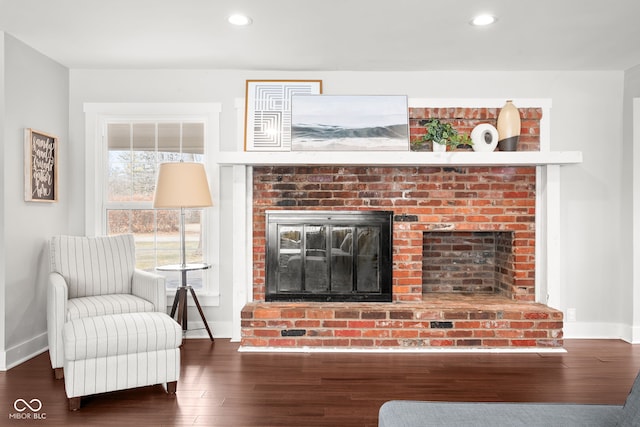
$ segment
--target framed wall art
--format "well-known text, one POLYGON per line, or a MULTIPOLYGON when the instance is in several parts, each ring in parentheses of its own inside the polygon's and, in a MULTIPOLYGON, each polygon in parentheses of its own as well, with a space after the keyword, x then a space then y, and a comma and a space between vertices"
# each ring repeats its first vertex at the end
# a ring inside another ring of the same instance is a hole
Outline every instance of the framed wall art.
POLYGON ((409 150, 409 135, 408 102, 407 96, 381 95, 346 96, 342 95, 319 95, 317 96, 295 96, 292 101, 292 150, 309 151, 405 151, 409 150))
POLYGON ((27 128, 25 131, 24 141, 25 161, 24 169, 25 179, 25 201, 38 202, 56 202, 58 199, 57 173, 58 167, 58 139, 56 136, 27 128))
POLYGON ((322 93, 322 80, 265 80, 261 81, 255 80, 246 80, 245 118, 245 151, 291 151, 291 100, 294 96, 303 95, 316 95, 322 93))

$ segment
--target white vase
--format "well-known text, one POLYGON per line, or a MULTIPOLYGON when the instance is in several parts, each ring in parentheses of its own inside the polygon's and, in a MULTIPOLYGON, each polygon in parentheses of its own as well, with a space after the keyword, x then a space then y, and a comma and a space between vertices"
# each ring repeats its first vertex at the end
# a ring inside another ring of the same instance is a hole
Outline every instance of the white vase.
POLYGON ((475 126, 470 135, 473 142, 472 147, 474 151, 481 152, 490 152, 494 151, 498 144, 498 140, 499 134, 497 129, 493 125, 486 123, 475 126))

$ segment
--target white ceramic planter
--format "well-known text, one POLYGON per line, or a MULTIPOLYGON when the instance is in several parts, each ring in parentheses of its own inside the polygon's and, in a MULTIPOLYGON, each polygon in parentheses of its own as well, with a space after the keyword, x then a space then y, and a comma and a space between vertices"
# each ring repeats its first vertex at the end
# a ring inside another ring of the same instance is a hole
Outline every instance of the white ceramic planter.
POLYGON ((434 153, 435 152, 446 152, 447 150, 447 146, 445 145, 434 142, 432 144, 434 153))

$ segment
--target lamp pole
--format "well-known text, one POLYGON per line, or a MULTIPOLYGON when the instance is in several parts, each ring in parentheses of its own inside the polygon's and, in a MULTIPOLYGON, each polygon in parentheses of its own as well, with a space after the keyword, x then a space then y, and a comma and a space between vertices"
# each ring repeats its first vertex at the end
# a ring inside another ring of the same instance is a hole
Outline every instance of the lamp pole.
POLYGON ((181 241, 181 263, 182 267, 186 267, 186 249, 185 226, 185 208, 181 206, 180 211, 180 229, 181 237, 180 235, 181 241))
POLYGON ((182 268, 181 273, 181 287, 183 288, 185 303, 186 304, 187 273, 186 253, 185 222, 185 208, 181 206, 180 211, 180 228, 181 250, 181 266, 182 268))

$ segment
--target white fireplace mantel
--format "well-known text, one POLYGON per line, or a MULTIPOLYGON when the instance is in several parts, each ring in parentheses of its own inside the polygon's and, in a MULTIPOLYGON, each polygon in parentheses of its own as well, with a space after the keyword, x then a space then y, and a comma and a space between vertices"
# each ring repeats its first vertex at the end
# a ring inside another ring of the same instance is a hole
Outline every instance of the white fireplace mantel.
POLYGON ((470 151, 448 152, 377 151, 336 151, 260 152, 222 151, 218 153, 217 163, 221 165, 272 166, 320 165, 355 166, 505 166, 540 166, 574 164, 582 162, 582 152, 573 151, 543 152, 539 151, 533 152, 516 151, 512 152, 476 152, 470 151))

